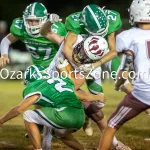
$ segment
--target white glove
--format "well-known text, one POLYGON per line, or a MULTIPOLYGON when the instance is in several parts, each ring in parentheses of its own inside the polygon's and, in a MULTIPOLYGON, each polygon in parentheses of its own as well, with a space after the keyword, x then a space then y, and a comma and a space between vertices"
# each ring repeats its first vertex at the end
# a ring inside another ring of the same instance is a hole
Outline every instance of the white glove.
POLYGON ((56 62, 56 68, 57 68, 59 69, 64 68, 69 64, 67 59, 63 58, 64 57, 59 57, 56 62))
POLYGON ((82 74, 88 74, 89 72, 94 70, 94 66, 91 64, 84 64, 80 66, 79 69, 80 71, 85 72, 82 74))
POLYGON ((57 14, 50 14, 49 19, 49 20, 51 23, 55 23, 61 21, 62 21, 62 18, 61 20, 57 14))

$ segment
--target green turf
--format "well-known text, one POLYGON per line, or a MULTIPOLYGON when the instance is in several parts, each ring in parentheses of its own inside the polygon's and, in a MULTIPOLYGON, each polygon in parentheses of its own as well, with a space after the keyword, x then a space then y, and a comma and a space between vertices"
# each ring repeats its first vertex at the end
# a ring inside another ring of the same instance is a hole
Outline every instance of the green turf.
MULTIPOLYGON (((118 139, 123 142, 130 146, 132 150, 150 150, 150 142, 143 141, 145 137, 150 137, 150 119, 144 112, 137 117, 127 123, 121 128, 117 134, 118 139)), ((31 145, 29 141, 29 140, 24 138, 25 130, 23 123, 22 116, 21 114, 20 116, 14 119, 3 125, 3 128, 0 128, 0 150, 28 150, 32 149, 31 145)), ((10 108, 21 102, 22 98, 22 91, 25 85, 21 84, 21 81, 4 81, 0 81, 0 116, 4 115, 10 108)), ((103 108, 106 117, 107 119, 110 115, 115 109, 118 103, 120 102, 124 95, 124 93, 114 91, 113 88, 113 84, 109 83, 104 83, 104 91, 107 98, 107 100, 105 108, 103 108)), ((94 135, 91 137, 87 137, 82 130, 81 130, 74 134, 77 139, 87 148, 85 149, 91 150, 97 146, 101 134, 95 124, 94 122, 92 125, 94 128, 94 135)), ((59 140, 55 139, 53 139, 53 149, 60 150, 70 150, 70 148, 68 148, 62 144, 59 140)))

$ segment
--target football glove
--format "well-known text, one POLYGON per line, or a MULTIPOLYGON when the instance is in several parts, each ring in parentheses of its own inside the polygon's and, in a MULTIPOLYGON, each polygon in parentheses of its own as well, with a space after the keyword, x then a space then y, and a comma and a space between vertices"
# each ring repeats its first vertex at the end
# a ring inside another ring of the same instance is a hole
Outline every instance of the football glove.
POLYGON ((60 69, 64 68, 69 64, 67 59, 63 58, 64 57, 59 57, 56 62, 56 68, 60 69))
POLYGON ((57 14, 50 14, 49 19, 49 20, 51 23, 55 23, 63 20, 61 19, 60 18, 57 14))
POLYGON ((94 66, 91 64, 93 63, 89 64, 84 64, 79 67, 79 70, 85 73, 82 74, 86 74, 85 75, 89 73, 89 72, 94 70, 94 66))

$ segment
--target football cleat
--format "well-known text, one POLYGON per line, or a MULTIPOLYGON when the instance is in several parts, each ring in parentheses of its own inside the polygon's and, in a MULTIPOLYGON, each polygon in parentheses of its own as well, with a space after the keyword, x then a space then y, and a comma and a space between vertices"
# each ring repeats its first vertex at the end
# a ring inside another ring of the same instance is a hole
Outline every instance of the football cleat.
POLYGON ((91 123, 92 124, 90 119, 87 117, 86 116, 86 120, 83 126, 83 129, 84 131, 87 136, 92 136, 93 134, 93 128, 91 127, 91 123))
POLYGON ((118 141, 118 143, 114 149, 115 150, 131 150, 131 148, 123 144, 122 142, 118 141))

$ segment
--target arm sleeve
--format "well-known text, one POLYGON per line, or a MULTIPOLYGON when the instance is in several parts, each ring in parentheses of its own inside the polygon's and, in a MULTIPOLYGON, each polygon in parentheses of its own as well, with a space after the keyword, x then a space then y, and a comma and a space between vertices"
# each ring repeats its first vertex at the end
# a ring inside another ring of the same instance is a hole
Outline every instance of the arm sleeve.
POLYGON ((0 45, 0 49, 1 55, 6 54, 8 54, 9 47, 11 43, 7 37, 4 37, 2 40, 0 45))

